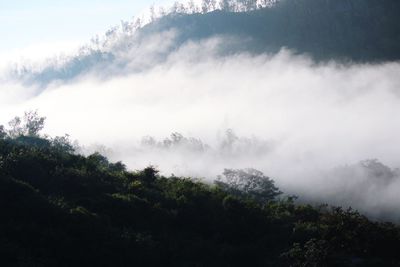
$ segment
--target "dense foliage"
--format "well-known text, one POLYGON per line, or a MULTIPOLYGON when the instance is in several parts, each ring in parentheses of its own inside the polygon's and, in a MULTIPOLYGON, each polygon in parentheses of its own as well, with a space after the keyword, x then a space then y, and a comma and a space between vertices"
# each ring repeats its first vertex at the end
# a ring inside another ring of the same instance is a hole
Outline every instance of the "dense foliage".
POLYGON ((399 228, 393 224, 373 222, 355 211, 323 206, 295 205, 292 198, 276 199, 280 193, 270 178, 255 170, 225 170, 224 175, 213 186, 191 178, 163 177, 152 166, 140 171, 127 171, 122 162, 112 163, 98 152, 86 157, 75 153, 67 138, 41 138, 34 129, 40 130, 44 120, 33 113, 28 113, 19 125, 7 131, 1 126, 0 149, 0 266, 7 266, 399 266, 400 257, 396 250, 400 245, 399 228), (18 127, 22 129, 19 135, 9 135, 18 127))

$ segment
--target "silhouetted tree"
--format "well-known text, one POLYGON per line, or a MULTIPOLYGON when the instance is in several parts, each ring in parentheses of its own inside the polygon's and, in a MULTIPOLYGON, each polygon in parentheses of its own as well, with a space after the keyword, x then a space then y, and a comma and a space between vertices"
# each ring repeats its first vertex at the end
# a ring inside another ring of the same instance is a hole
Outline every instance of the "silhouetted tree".
POLYGON ((45 117, 41 117, 39 116, 37 111, 29 111, 24 113, 24 115, 23 119, 17 116, 12 120, 9 123, 10 128, 8 132, 10 136, 10 137, 15 138, 21 136, 28 136, 35 137, 39 136, 39 132, 44 128, 45 117))
POLYGON ((209 12, 216 9, 216 0, 202 0, 202 12, 205 13, 209 12))
POLYGON ((29 136, 38 136, 39 132, 44 128, 45 117, 41 117, 39 116, 37 111, 28 111, 30 112, 25 112, 24 118, 25 126, 24 125, 26 133, 29 136))
POLYGON ((151 5, 149 9, 150 17, 150 21, 153 22, 156 20, 156 14, 154 5, 155 4, 151 5))
POLYGON ((234 10, 233 9, 234 4, 232 0, 220 0, 219 5, 220 9, 224 11, 230 12, 234 10))
POLYGON ((159 7, 158 10, 159 16, 162 17, 166 15, 167 13, 164 7, 159 7))
POLYGON ((149 166, 143 170, 143 176, 144 174, 143 181, 147 184, 152 184, 156 179, 159 172, 154 166, 149 166))
POLYGON ((8 124, 10 128, 8 131, 9 136, 13 138, 15 138, 19 136, 23 135, 23 129, 21 125, 21 118, 19 117, 15 117, 15 118, 11 120, 8 124))
POLYGON ((194 1, 192 0, 190 0, 188 3, 188 7, 187 9, 188 13, 192 14, 197 13, 199 12, 198 8, 194 1))
POLYGON ((56 136, 56 137, 52 139, 52 146, 60 151, 66 152, 69 153, 73 153, 75 150, 74 146, 71 142, 69 135, 65 135, 63 136, 56 136))

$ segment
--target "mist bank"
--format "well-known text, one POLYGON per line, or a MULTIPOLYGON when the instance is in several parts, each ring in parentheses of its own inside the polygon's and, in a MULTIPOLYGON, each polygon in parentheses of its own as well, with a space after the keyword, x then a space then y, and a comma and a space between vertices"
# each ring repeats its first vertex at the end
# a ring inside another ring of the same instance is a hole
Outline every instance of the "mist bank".
POLYGON ((368 159, 337 165, 332 162, 333 167, 317 165, 313 162, 287 160, 279 157, 280 148, 276 149, 276 143, 270 140, 264 140, 254 137, 239 137, 229 128, 224 134, 218 133, 214 146, 204 143, 200 138, 186 137, 178 133, 172 133, 170 137, 158 140, 149 136, 143 137, 141 141, 134 144, 120 144, 113 147, 108 147, 98 144, 80 147, 78 151, 87 155, 98 152, 115 160, 120 160, 139 169, 145 166, 154 166, 167 175, 195 177, 211 184, 226 168, 233 168, 244 169, 250 166, 267 172, 285 192, 285 196, 298 196, 297 202, 302 203, 319 205, 324 203, 337 206, 355 208, 373 219, 400 222, 400 213, 398 195, 400 188, 400 170, 386 165, 377 159, 368 159))
MULTIPOLYGON (((308 57, 296 55, 285 49, 276 54, 253 55, 248 53, 240 53, 219 57, 215 56, 227 40, 221 37, 197 42, 189 42, 168 55, 165 60, 139 72, 125 72, 103 76, 95 69, 66 82, 58 81, 45 86, 28 86, 22 81, 8 80, 0 85, 0 124, 6 124, 9 119, 26 110, 37 109, 47 117, 46 132, 53 136, 67 133, 87 147, 93 144, 101 144, 109 148, 108 155, 114 160, 123 160, 132 169, 139 169, 151 164, 159 167, 164 173, 213 179, 226 168, 256 168, 276 180, 278 186, 286 192, 301 193, 301 198, 352 206, 375 216, 382 216, 390 213, 392 218, 397 219, 399 215, 397 194, 400 189, 397 178, 378 186, 371 182, 370 174, 364 174, 367 167, 359 167, 360 161, 368 159, 377 159, 391 170, 400 165, 398 154, 400 143, 398 136, 400 122, 395 115, 400 113, 399 84, 400 64, 396 62, 377 64, 363 64, 317 63, 308 57), (337 166, 353 166, 361 171, 348 172, 334 171, 337 166), (163 143, 167 136, 171 142, 187 143, 161 148, 156 143, 163 143), (174 132, 181 133, 183 140, 168 137, 174 132)), ((146 55, 152 55, 161 47, 145 45, 136 52, 137 65, 152 60, 146 55)), ((167 45, 174 33, 152 37, 167 45)), ((107 69, 118 68, 112 64, 108 64, 107 69)))

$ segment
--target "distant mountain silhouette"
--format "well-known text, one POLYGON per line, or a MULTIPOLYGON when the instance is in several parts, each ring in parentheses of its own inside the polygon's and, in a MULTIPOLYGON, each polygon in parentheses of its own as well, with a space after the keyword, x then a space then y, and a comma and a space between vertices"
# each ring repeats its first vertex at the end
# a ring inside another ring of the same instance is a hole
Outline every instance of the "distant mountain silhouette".
POLYGON ((234 12, 219 10, 206 13, 171 13, 155 20, 151 23, 135 29, 125 29, 119 34, 112 30, 107 33, 105 41, 99 45, 86 47, 81 53, 68 59, 62 64, 54 63, 35 71, 24 68, 15 75, 29 83, 34 82, 44 86, 56 80, 68 81, 85 73, 91 72, 100 73, 103 78, 115 73, 138 72, 151 68, 167 59, 170 54, 189 42, 200 41, 215 37, 230 37, 220 43, 217 56, 224 56, 241 52, 256 54, 265 53, 276 53, 283 48, 289 49, 296 54, 306 54, 317 62, 333 60, 343 62, 372 62, 395 61, 400 59, 400 2, 396 0, 283 0, 270 7, 241 12, 234 12), (163 42, 164 34, 171 31, 175 33, 169 42, 163 42), (150 43, 154 50, 147 48, 150 43))
POLYGON ((248 12, 226 12, 219 10, 204 14, 172 14, 142 28, 141 32, 152 33, 161 32, 173 28, 181 33, 179 41, 184 42, 191 40, 198 40, 218 35, 230 35, 249 38, 253 40, 253 46, 240 47, 242 49, 257 53, 266 52, 278 52, 283 46, 300 53, 307 53, 317 60, 328 60, 333 59, 359 61, 363 62, 372 61, 388 61, 400 59, 400 2, 392 0, 329 0, 325 1, 311 0, 283 0, 271 8, 265 8, 248 12))

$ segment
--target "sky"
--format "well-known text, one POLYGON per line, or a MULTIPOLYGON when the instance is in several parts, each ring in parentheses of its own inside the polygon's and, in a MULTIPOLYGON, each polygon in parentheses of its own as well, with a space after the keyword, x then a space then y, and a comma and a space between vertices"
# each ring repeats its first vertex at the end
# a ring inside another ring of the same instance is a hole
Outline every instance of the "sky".
MULTIPOLYGON (((119 24, 121 20, 129 20, 134 16, 148 9, 152 4, 163 5, 169 2, 168 0, 55 0, 37 0, 33 1, 25 0, 2 0, 0 3, 0 34, 1 38, 0 47, 0 59, 4 60, 8 57, 13 57, 24 54, 33 55, 35 51, 56 52, 66 51, 70 48, 78 46, 89 41, 94 35, 103 33, 112 26, 119 24)), ((43 55, 36 55, 39 57, 43 55)))

